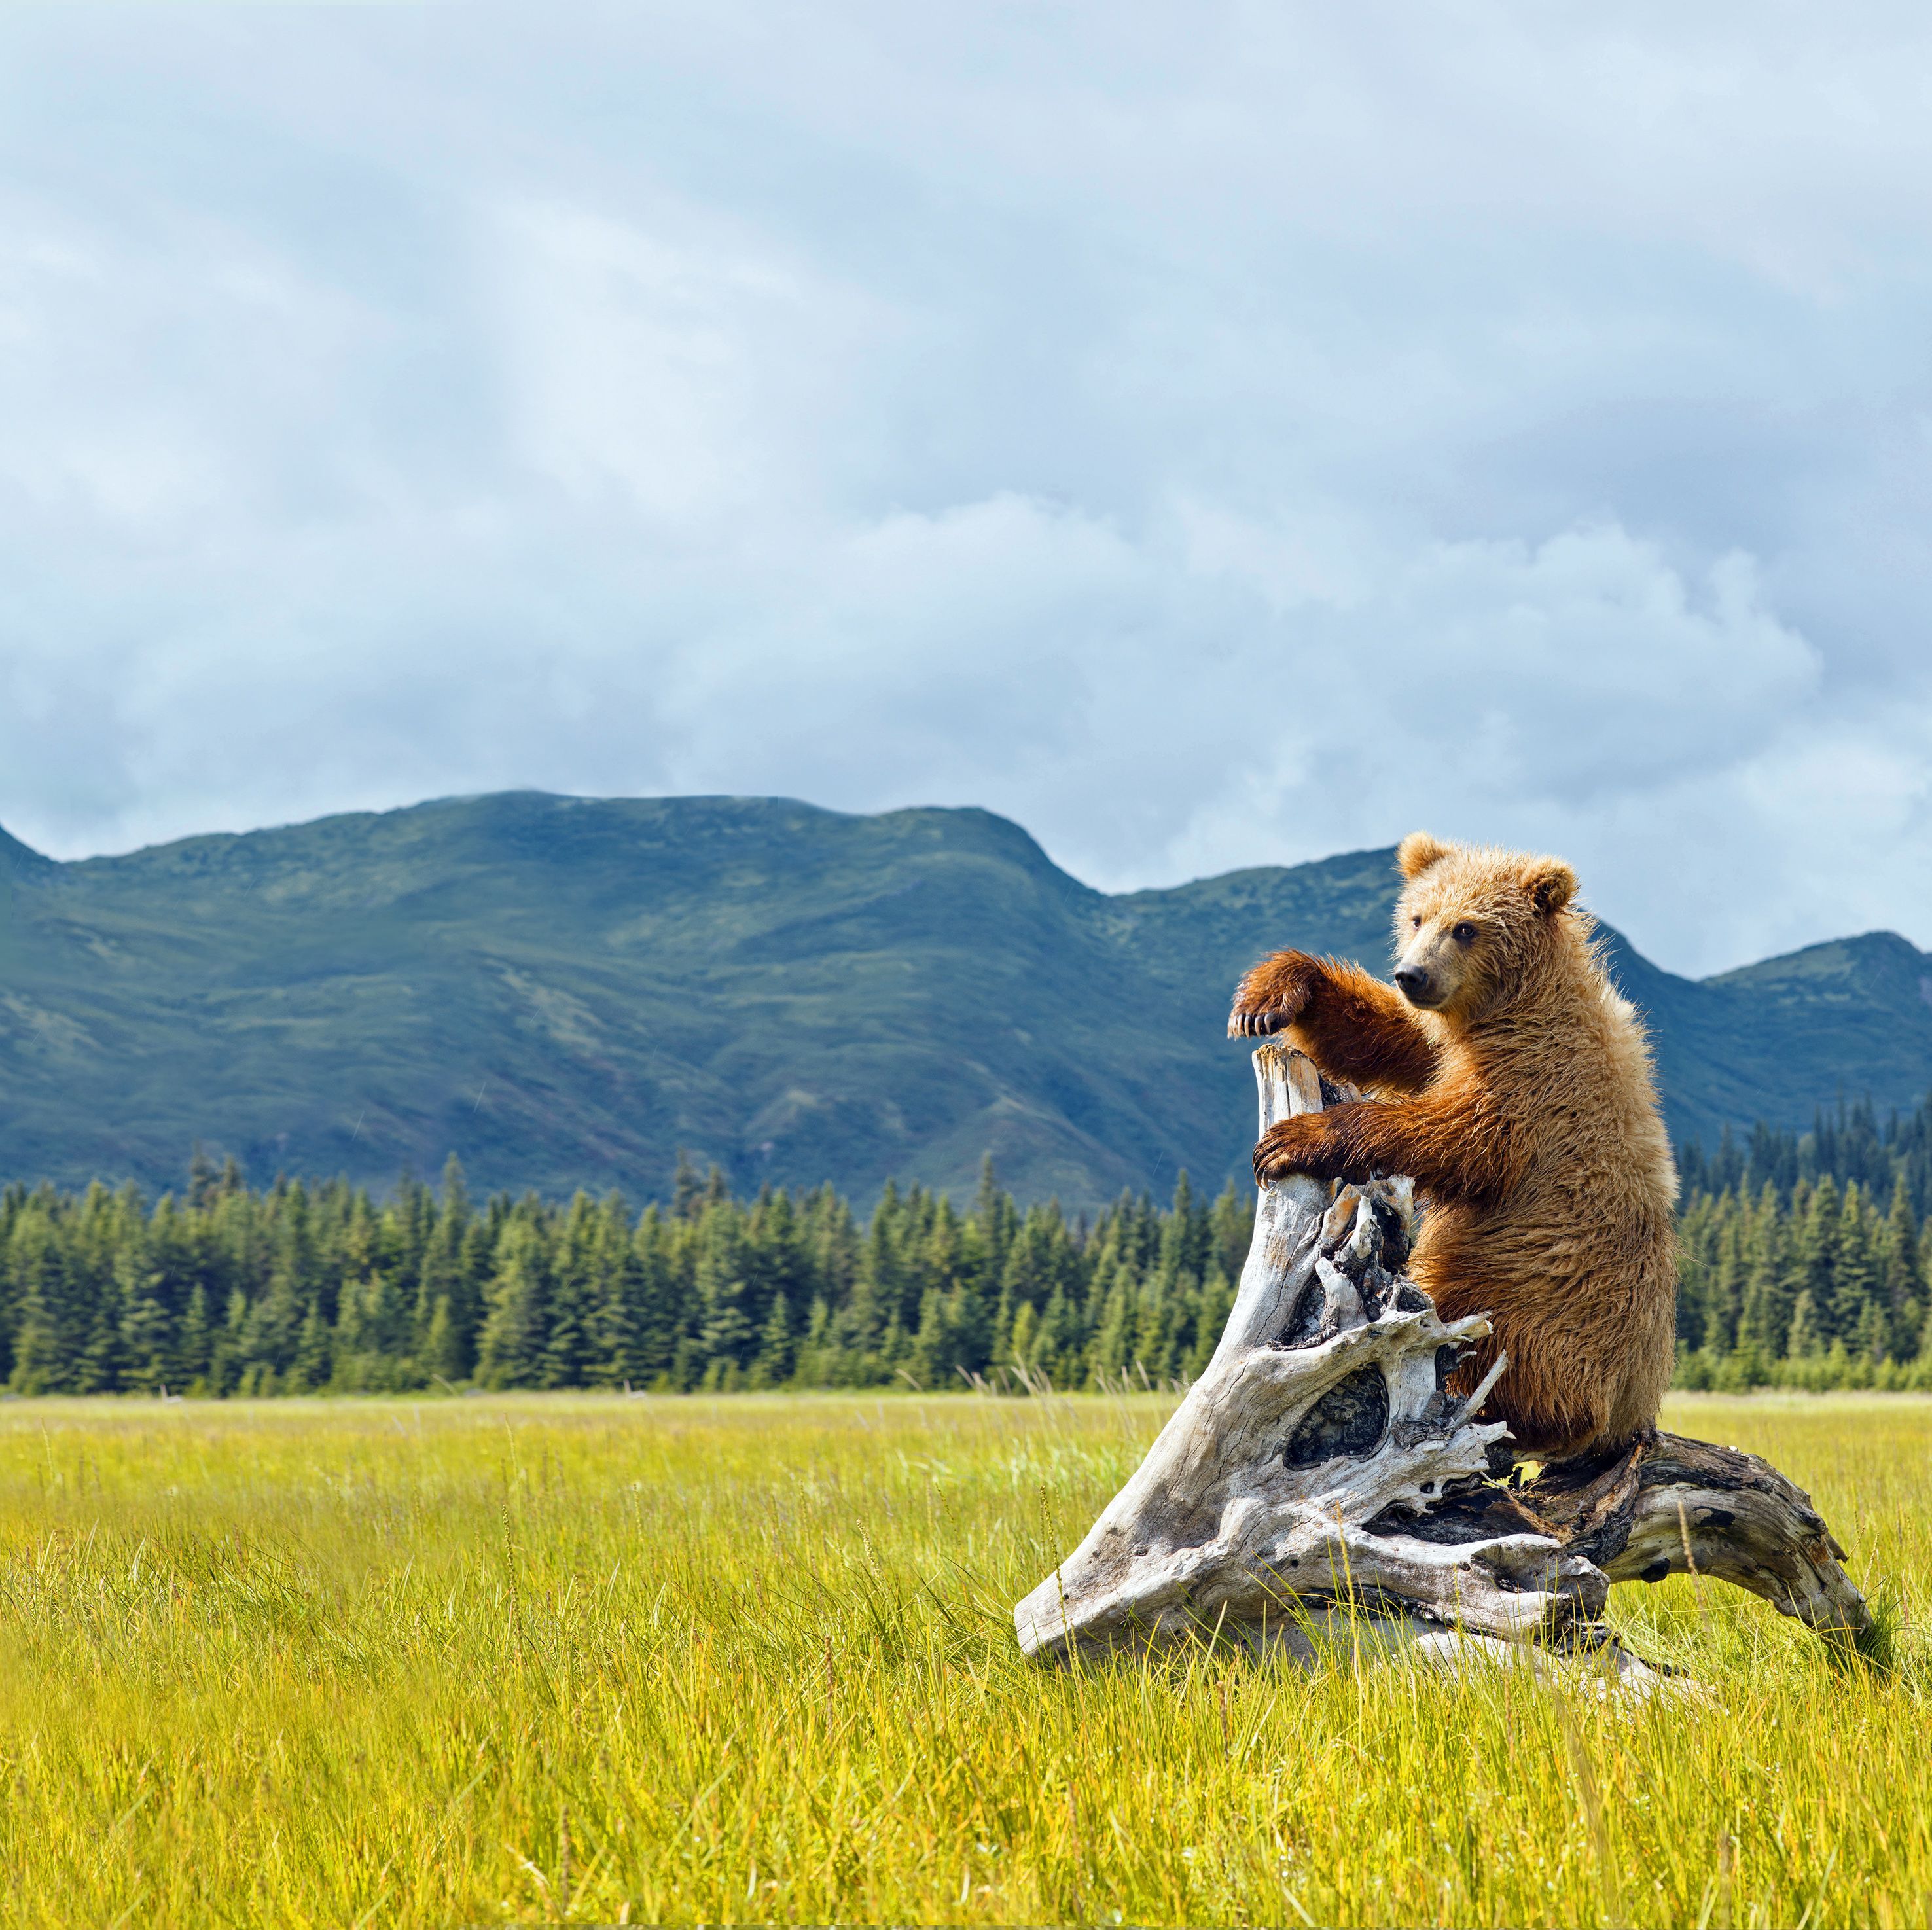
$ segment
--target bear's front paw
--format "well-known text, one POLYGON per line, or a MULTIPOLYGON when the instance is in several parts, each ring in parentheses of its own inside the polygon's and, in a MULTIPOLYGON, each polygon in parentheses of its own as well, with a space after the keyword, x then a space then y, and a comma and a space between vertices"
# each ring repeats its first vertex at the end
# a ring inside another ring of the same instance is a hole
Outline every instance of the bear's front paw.
POLYGON ((1253 1157, 1253 1169, 1258 1184, 1264 1184, 1298 1172, 1323 1178, 1320 1153, 1322 1136, 1318 1115, 1297 1115, 1279 1121, 1268 1129, 1256 1145, 1253 1157))
POLYGON ((1228 1036, 1232 1037, 1269 1036, 1292 1022, 1288 1016, 1276 1010, 1246 1013, 1237 1010, 1231 1014, 1228 1025, 1228 1036))
POLYGON ((1259 1037, 1270 1035, 1294 1022, 1306 1004, 1310 990, 1310 974, 1315 962, 1300 953, 1289 952, 1276 954, 1255 966, 1244 977, 1236 990, 1228 1026, 1229 1037, 1259 1037))

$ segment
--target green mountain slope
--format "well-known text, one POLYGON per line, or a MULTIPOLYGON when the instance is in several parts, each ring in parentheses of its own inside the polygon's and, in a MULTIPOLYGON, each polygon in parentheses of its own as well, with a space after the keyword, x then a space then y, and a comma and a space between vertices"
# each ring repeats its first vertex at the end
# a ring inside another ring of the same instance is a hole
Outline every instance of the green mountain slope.
MULTIPOLYGON (((982 811, 928 809, 855 818, 780 800, 588 800, 507 793, 58 865, 0 836, 0 1174, 73 1183, 98 1175, 170 1184, 197 1136, 264 1178, 281 1169, 385 1179, 406 1162, 429 1172, 454 1150, 480 1185, 659 1191, 680 1145, 745 1185, 833 1182, 865 1199, 892 1175, 964 1189, 988 1148, 1016 1190, 1089 1205, 1129 1185, 1165 1187, 1181 1165, 1211 1183, 1244 1163, 1250 1098, 1245 1053, 1220 1035, 1233 979, 1262 950, 1288 942, 1383 964, 1395 875, 1387 851, 1109 897, 1068 878, 1019 827, 982 811)), ((1724 1119, 1801 1124, 1840 1091, 1903 1105, 1932 1087, 1932 962, 1894 935, 1875 933, 1696 983, 1660 971, 1612 935, 1622 982, 1653 1017, 1673 1130, 1709 1138, 1724 1119)))

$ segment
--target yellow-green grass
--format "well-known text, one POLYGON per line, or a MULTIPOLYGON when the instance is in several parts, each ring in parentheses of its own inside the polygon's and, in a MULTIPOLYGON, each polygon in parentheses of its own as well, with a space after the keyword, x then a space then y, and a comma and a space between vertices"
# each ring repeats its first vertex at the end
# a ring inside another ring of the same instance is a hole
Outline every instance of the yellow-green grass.
POLYGON ((1865 1583, 1891 1592, 1905 1622, 1894 1674, 1832 1664, 1816 1637, 1720 1585, 1619 1588, 1611 1609, 1636 1646, 1712 1684, 1714 1700, 1624 1708, 1504 1672, 1456 1682, 1341 1653, 1315 1675, 1204 1650, 1171 1662, 1049 1672, 1016 1655, 1010 1606, 1072 1544, 1139 1457, 1162 1403, 896 1397, 568 1398, 243 1404, 20 1402, 0 1406, 0 1923, 433 1924, 512 1919, 902 1922, 1924 1924, 1932 1910, 1932 1679, 1914 1625, 1932 1583, 1932 1401, 1886 1396, 1677 1400, 1669 1424, 1766 1454, 1815 1496, 1865 1583))

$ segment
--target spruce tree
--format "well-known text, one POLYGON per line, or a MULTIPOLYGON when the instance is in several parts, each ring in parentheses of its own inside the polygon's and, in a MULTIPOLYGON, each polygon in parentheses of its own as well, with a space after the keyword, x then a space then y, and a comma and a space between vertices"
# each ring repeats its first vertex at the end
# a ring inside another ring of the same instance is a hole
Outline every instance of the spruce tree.
POLYGON ((122 1308, 121 1354, 124 1385, 135 1391, 153 1394, 171 1381, 178 1388, 183 1379, 176 1359, 181 1325, 165 1301, 165 1276, 151 1264, 144 1230, 137 1224, 127 1230, 124 1245, 114 1261, 118 1298, 122 1308))
POLYGON ((949 1374, 950 1349, 944 1298, 936 1287, 928 1287, 922 1295, 919 1325, 913 1334, 904 1364, 916 1386, 929 1391, 944 1388, 949 1374))
POLYGON ((433 1350, 428 1335, 440 1303, 444 1305, 444 1329, 434 1345, 439 1356, 457 1358, 457 1304, 467 1296, 463 1278, 464 1241, 470 1213, 464 1169, 453 1152, 446 1161, 442 1176, 440 1204, 424 1248, 412 1312, 412 1347, 427 1360, 433 1350))
POLYGON ((703 1321, 699 1336, 700 1370, 706 1386, 728 1388, 736 1385, 751 1358, 757 1331, 748 1311, 749 1294, 746 1278, 742 1233, 735 1215, 726 1205, 715 1202, 707 1205, 699 1223, 699 1249, 695 1283, 703 1321))
POLYGON ((8 1269, 14 1283, 14 1317, 9 1386, 22 1394, 64 1391, 71 1385, 76 1346, 66 1325, 69 1299, 67 1271, 52 1214, 38 1201, 17 1220, 9 1246, 8 1269))
POLYGON ((1886 1349, 1892 1358, 1903 1361, 1914 1358, 1919 1350, 1921 1323, 1924 1303, 1924 1280, 1919 1257, 1918 1230, 1907 1187, 1895 1185, 1881 1244, 1880 1297, 1886 1313, 1886 1349))
POLYGON ((200 1140, 193 1142, 189 1165, 186 1200, 190 1210, 198 1212, 206 1210, 218 1193, 220 1184, 220 1173, 207 1155, 200 1140))
POLYGON ((1746 1217, 1742 1238, 1745 1275, 1740 1323, 1744 1343, 1757 1358, 1766 1361, 1784 1357, 1792 1308, 1798 1289, 1793 1283, 1783 1217, 1775 1186, 1767 1178, 1746 1217))
POLYGON ((972 1223, 977 1232, 984 1267, 984 1287, 993 1293, 1004 1277, 1007 1255, 1017 1229, 1018 1219, 1012 1198, 998 1188, 993 1156, 990 1150, 982 1157, 978 1190, 972 1214, 972 1223))
POLYGON ((488 1283, 493 1276, 497 1231, 488 1218, 472 1218, 464 1229, 458 1265, 447 1295, 449 1309, 449 1360, 460 1366, 461 1372, 447 1376, 453 1380, 466 1378, 474 1372, 485 1312, 488 1283))
POLYGON ((1853 1354, 1870 1358, 1874 1343, 1882 1352, 1885 1322, 1880 1318, 1881 1283, 1879 1225, 1865 1191, 1856 1179, 1846 1182, 1833 1258, 1828 1327, 1832 1336, 1846 1340, 1853 1354))
POLYGON ((1801 1289, 1794 1306, 1786 1340, 1786 1358, 1796 1361, 1816 1358, 1824 1351, 1825 1338, 1810 1289, 1801 1289))
POLYGON ((691 1347, 694 1294, 683 1289, 681 1259, 676 1244, 676 1230, 682 1223, 663 1219, 655 1205, 646 1210, 640 1221, 631 1247, 637 1293, 633 1378, 640 1385, 682 1389, 689 1386, 687 1370, 679 1364, 681 1355, 688 1361, 691 1347))
POLYGON ((211 1340, 208 1381, 212 1391, 220 1396, 238 1391, 249 1372, 246 1349, 247 1325, 250 1304, 238 1286, 231 1292, 221 1325, 211 1340))
POLYGON ((454 1387, 468 1372, 464 1352, 459 1345, 448 1295, 446 1293, 436 1300, 424 1339, 422 1356, 425 1370, 431 1378, 454 1387))
POLYGON ((176 1365, 180 1379, 180 1391, 199 1393, 214 1391, 208 1385, 212 1340, 207 1288, 198 1280, 190 1290, 182 1322, 176 1365))
POLYGON ((1133 1358, 1135 1280, 1130 1269, 1123 1264, 1116 1268, 1102 1301, 1093 1343, 1087 1351, 1089 1383, 1097 1384, 1103 1379, 1118 1381, 1133 1358))
POLYGON ((612 1387, 631 1384, 648 1385, 649 1376, 641 1340, 644 1316, 641 1270, 634 1248, 628 1211, 620 1195, 610 1194, 596 1214, 586 1268, 590 1297, 586 1331, 587 1378, 591 1384, 612 1387))
POLYGON ((674 1175, 670 1211, 679 1220, 695 1220, 700 1209, 704 1188, 685 1149, 681 1147, 677 1149, 676 1171, 674 1175))
POLYGON ((1835 1337, 1831 1320, 1835 1308, 1836 1270, 1842 1231, 1840 1192, 1836 1181, 1828 1172, 1814 1184, 1802 1184, 1794 1193, 1791 1217, 1792 1237, 1788 1254, 1794 1321, 1798 1297, 1808 1296, 1808 1329, 1824 1344, 1835 1337))
POLYGON ((752 1376, 752 1385, 763 1388, 783 1387, 792 1376, 794 1346, 789 1306, 782 1290, 776 1295, 760 1333, 752 1376))
POLYGON ((496 1270, 489 1286, 487 1312, 478 1346, 477 1378, 485 1385, 498 1388, 528 1387, 537 1383, 545 1335, 549 1259, 534 1200, 526 1202, 506 1222, 498 1243, 496 1270))
POLYGON ((344 1386, 356 1390, 365 1389, 368 1384, 371 1348, 365 1312, 365 1295, 362 1283, 353 1280, 344 1283, 338 1291, 336 1328, 332 1352, 337 1377, 344 1386))
POLYGON ((595 1275, 596 1226, 593 1209, 587 1196, 580 1191, 574 1196, 556 1239, 550 1270, 548 1317, 537 1384, 550 1388, 583 1386, 592 1346, 598 1295, 595 1275))
POLYGON ((1211 1359, 1232 1310, 1237 1289, 1233 1281, 1217 1270, 1210 1274, 1200 1290, 1192 1346, 1182 1370, 1188 1379, 1197 1378, 1211 1359))
POLYGON ((1030 1370, 1037 1364, 1037 1321, 1033 1304, 1022 1300, 1015 1312, 1007 1347, 1007 1363, 1019 1369, 1030 1370))
POLYGON ((319 1306, 311 1304, 304 1315, 298 1334, 293 1361, 286 1379, 286 1391, 296 1393, 313 1392, 328 1386, 334 1369, 329 1329, 324 1322, 319 1306))

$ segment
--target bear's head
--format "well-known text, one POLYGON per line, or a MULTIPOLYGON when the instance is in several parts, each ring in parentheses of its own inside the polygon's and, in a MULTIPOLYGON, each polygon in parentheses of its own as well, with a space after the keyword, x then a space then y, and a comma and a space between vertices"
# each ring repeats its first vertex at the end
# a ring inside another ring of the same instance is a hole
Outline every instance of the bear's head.
POLYGON ((1496 1010, 1533 976, 1536 966, 1584 937, 1571 905, 1577 882, 1570 866, 1555 858, 1441 842, 1424 832, 1405 838, 1396 855, 1406 883, 1396 908, 1396 983, 1410 1004, 1460 1028, 1496 1010))

